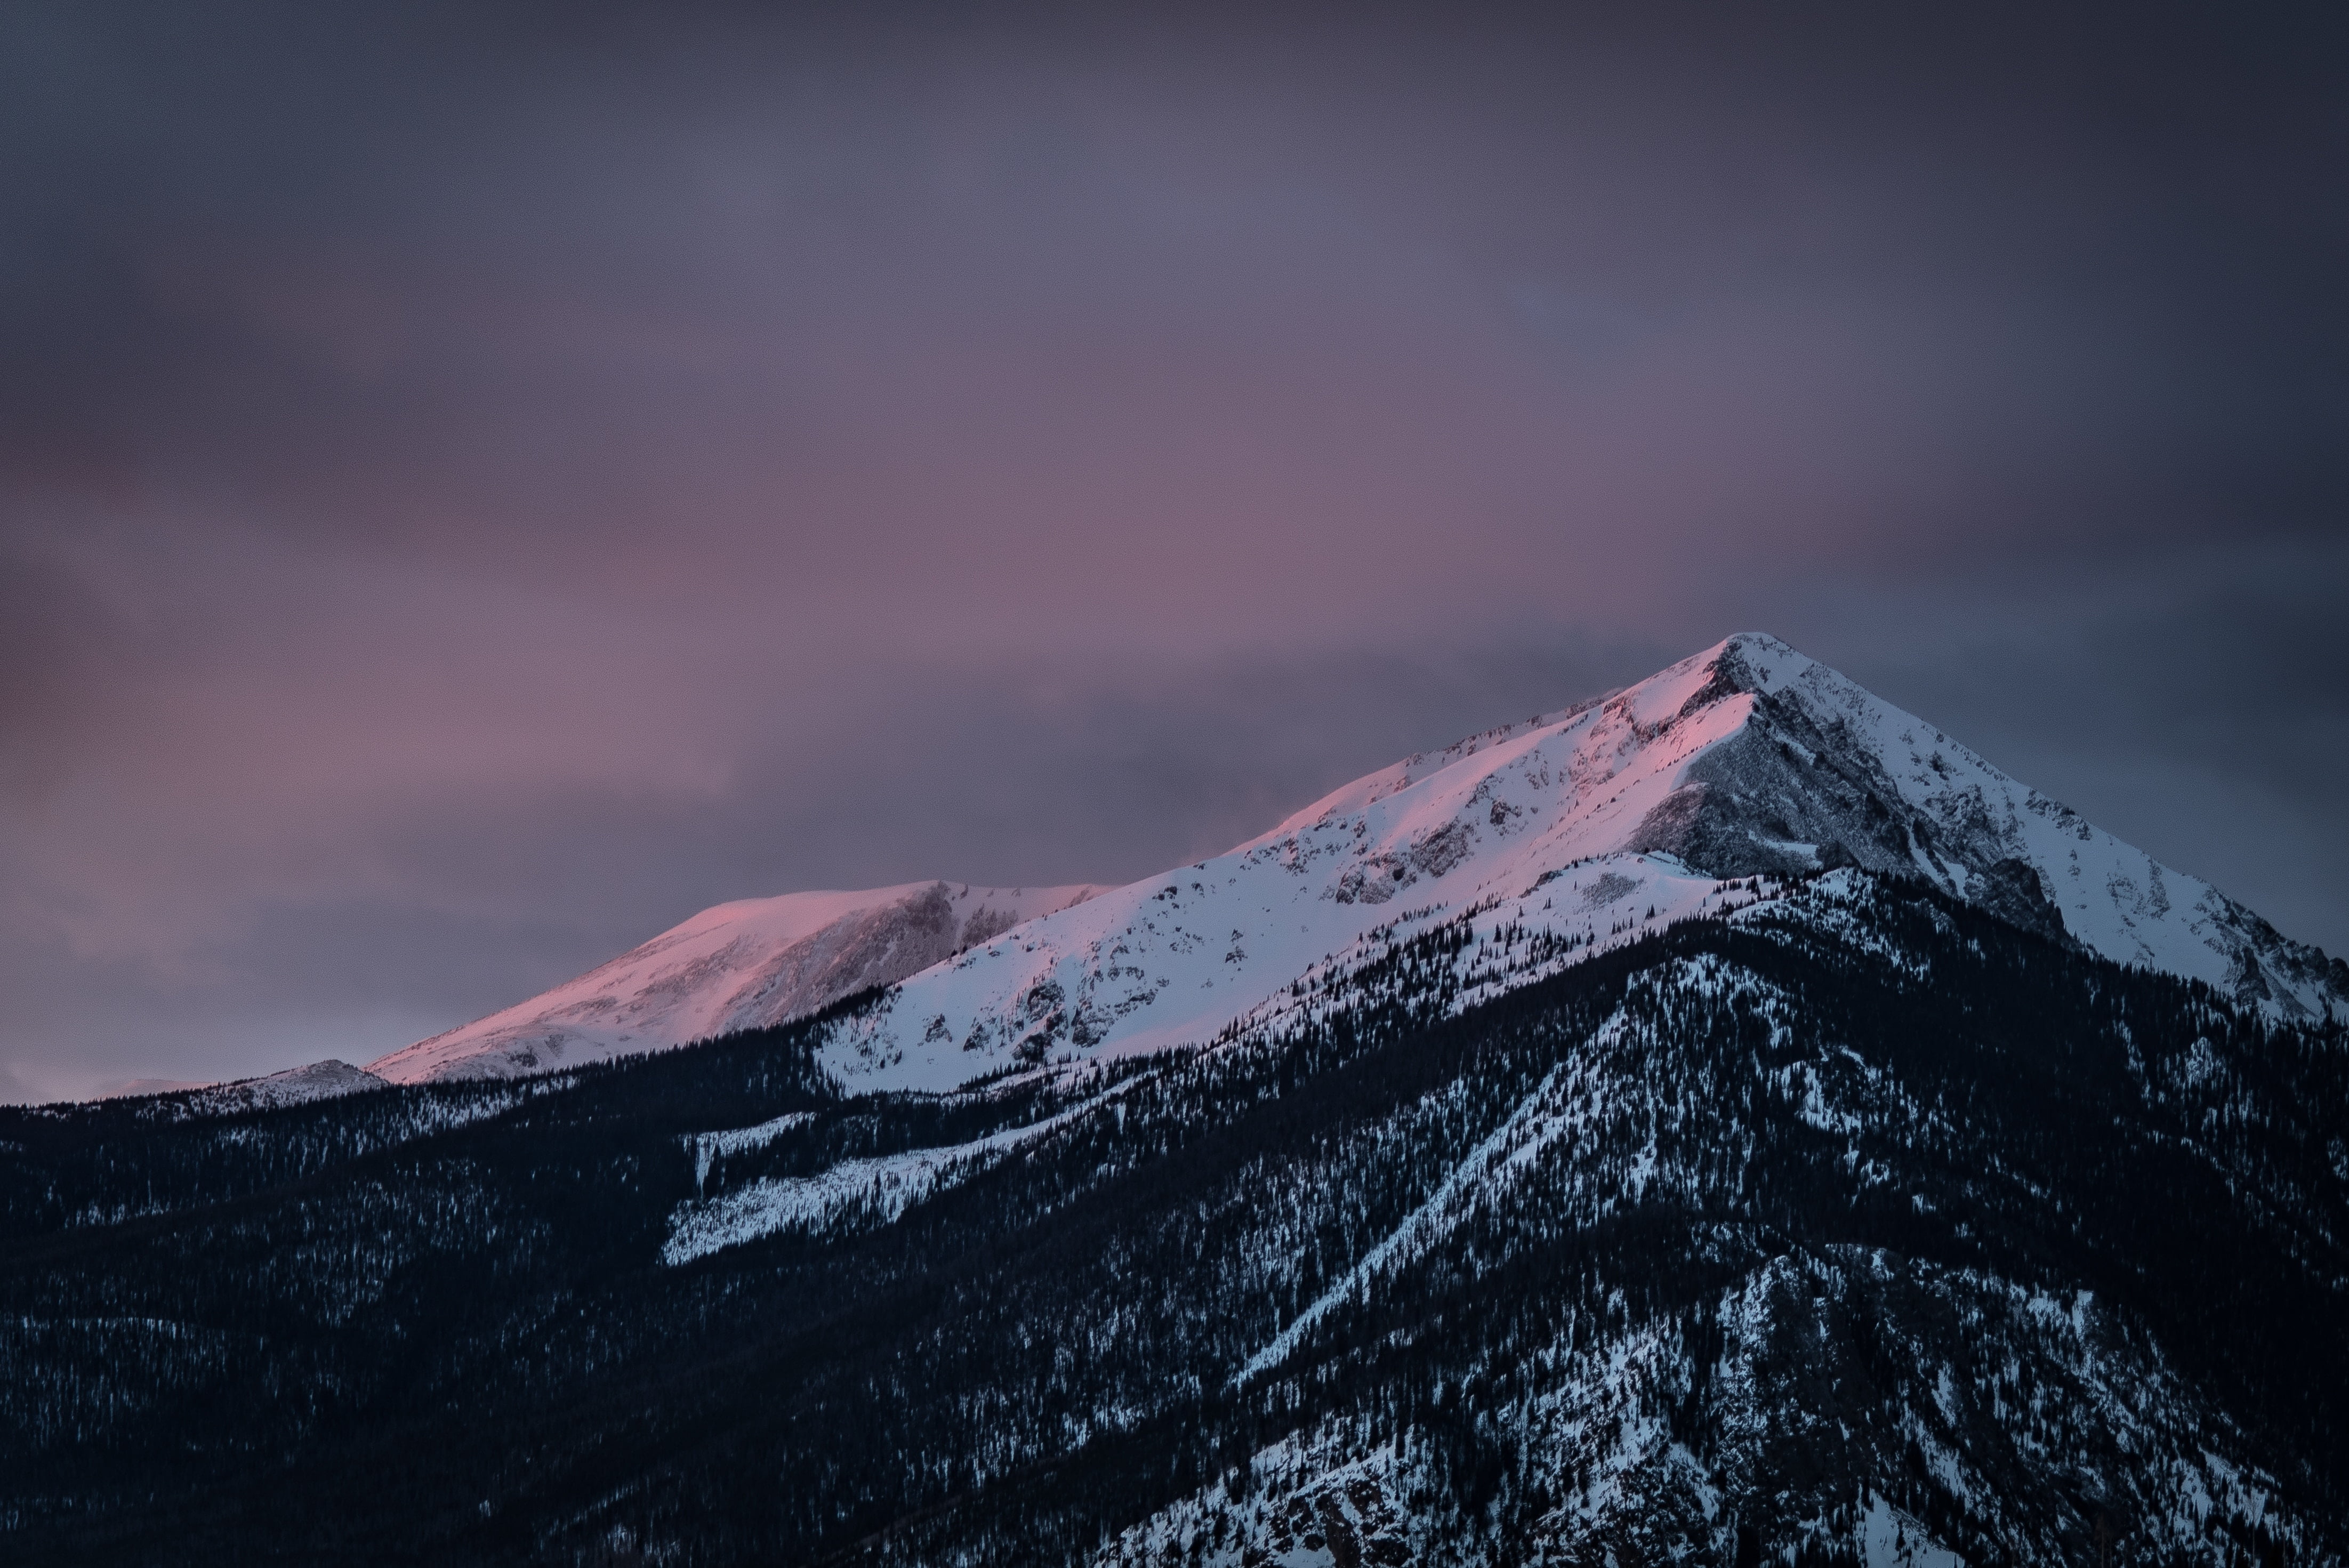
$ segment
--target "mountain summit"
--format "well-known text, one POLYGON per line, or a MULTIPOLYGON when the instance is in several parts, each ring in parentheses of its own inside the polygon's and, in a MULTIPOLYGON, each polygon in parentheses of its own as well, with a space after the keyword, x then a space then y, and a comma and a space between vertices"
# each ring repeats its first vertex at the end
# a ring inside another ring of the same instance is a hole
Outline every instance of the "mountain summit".
POLYGON ((1228 854, 1112 891, 1031 923, 904 982, 883 1011, 844 1032, 830 1059, 849 1083, 946 1090, 1012 1057, 1074 1059, 1166 1048, 1244 1030, 1289 1008, 1298 982, 1336 983, 1417 936, 1465 916, 1576 944, 1581 958, 1690 918, 1735 916, 1730 884, 1849 867, 1922 882, 2027 929, 2117 961, 2209 983, 2281 1019, 2349 1013, 2349 969, 2296 943, 2201 880, 2169 869, 1996 769, 1954 741, 1772 637, 1733 638, 1613 695, 1469 738, 1356 780, 1228 854))

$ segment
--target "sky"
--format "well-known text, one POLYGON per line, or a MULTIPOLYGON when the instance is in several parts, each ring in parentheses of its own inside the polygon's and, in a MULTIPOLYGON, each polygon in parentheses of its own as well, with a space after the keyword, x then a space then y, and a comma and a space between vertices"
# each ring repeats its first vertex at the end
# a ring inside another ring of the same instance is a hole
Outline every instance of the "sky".
POLYGON ((2208 877, 2295 937, 2349 953, 2349 682, 2342 679, 2349 557, 2349 21, 2319 6, 805 6, 68 5, 0 5, 0 1101, 367 1058, 534 993, 722 899, 936 877, 1006 886, 1133 879, 1244 840, 1329 788, 1405 753, 1630 681, 1736 630, 1778 634, 2170 865, 2208 877))

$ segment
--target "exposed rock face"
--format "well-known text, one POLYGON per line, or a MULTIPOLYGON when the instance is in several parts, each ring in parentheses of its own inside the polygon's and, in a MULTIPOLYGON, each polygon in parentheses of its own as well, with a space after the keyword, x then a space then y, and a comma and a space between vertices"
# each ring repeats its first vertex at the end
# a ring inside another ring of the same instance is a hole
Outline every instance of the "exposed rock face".
MULTIPOLYGON (((733 1027, 764 1027, 812 1012, 832 999, 895 981, 954 955, 964 945, 958 937, 966 922, 958 919, 945 883, 928 885, 897 902, 840 918, 811 937, 780 950, 760 966, 726 999, 725 1022, 733 1027)), ((968 917, 971 929, 985 929, 998 912, 983 907, 968 917)))
POLYGON ((2060 909, 2052 900, 2036 868, 2021 857, 2007 857, 1975 873, 1968 885, 1969 898, 2013 925, 2054 940, 2066 940, 2060 909))
POLYGON ((1809 873, 1840 864, 1875 870, 1915 870, 1914 836, 1921 826, 1927 843, 1934 837, 1934 826, 1904 803, 1896 785, 1868 752, 1825 733, 1800 705, 1763 697, 1742 729, 1709 748, 1686 767, 1684 782, 1647 815, 1624 844, 1627 850, 1670 852, 1694 867, 1721 877, 1809 873))
MULTIPOLYGON (((2061 909, 2050 897, 2040 873, 1980 799, 1954 812, 1929 812, 1910 804, 1874 754, 1842 724, 1824 725, 1803 702, 1761 694, 1741 731, 1707 750, 1686 768, 1687 781, 1648 814, 1625 844, 1627 850, 1669 852, 1694 868, 1719 877, 1800 875, 1843 866, 1912 875, 1928 867, 1955 890, 2023 928, 2057 939, 2065 935, 2061 909)), ((1709 685, 1716 699, 1738 693, 1750 677, 1733 649, 1721 657, 1723 678, 1709 685)))

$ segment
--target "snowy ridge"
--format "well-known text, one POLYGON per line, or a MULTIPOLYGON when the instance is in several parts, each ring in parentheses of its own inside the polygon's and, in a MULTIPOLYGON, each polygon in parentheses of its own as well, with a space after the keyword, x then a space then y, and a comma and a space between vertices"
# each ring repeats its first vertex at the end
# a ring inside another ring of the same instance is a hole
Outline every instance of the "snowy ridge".
POLYGON ((1920 877, 2022 925, 2119 961, 2202 981, 2284 1019, 2349 1012, 2349 969, 2282 936, 2206 883, 2167 868, 1995 769, 1948 737, 1772 638, 1734 637, 1610 698, 1485 734, 1355 781, 1248 845, 1040 919, 905 981, 879 1009, 841 1024, 825 1061, 848 1087, 943 1092, 1009 1064, 1071 1062, 1203 1044, 1280 1011, 1304 978, 1363 961, 1381 932, 1416 924, 1413 935, 1467 914, 1599 948, 1689 915, 1727 913, 1746 878, 1805 877, 1844 865, 1920 877))
POLYGON ((181 1090, 157 1099, 153 1112, 173 1117, 224 1116, 306 1103, 388 1087, 386 1079, 344 1062, 331 1058, 260 1077, 181 1090))
POLYGON ((894 982, 1027 919, 1079 903, 1100 890, 1089 886, 1003 889, 930 881, 856 892, 806 892, 716 906, 570 982, 474 1023, 394 1052, 367 1064, 367 1071, 390 1083, 503 1076, 678 1045, 802 1017, 847 994, 894 982))

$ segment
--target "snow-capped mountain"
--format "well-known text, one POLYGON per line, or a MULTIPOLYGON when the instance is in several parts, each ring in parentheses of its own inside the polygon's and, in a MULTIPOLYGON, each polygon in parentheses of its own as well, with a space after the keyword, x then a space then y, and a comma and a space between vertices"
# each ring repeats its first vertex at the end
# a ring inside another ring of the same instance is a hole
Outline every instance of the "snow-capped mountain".
POLYGON ((1352 782, 1228 854, 1122 888, 978 888, 934 882, 851 893, 806 893, 719 906, 556 990, 367 1064, 390 1082, 513 1075, 780 1023, 870 986, 903 983, 887 1009, 843 1028, 830 1058, 844 1080, 876 1088, 948 1089, 1015 1061, 1086 1058, 1198 1044, 1281 1012, 1300 983, 1324 983, 1418 933, 1474 911, 1495 923, 1578 940, 1586 956, 1682 919, 1728 913, 1733 881, 1851 867, 1918 877, 2018 924, 2118 961, 2209 982, 2289 1019, 2349 1007, 2349 973, 2197 878, 2168 868, 1992 766, 1959 742, 1773 638, 1737 635, 1623 691, 1421 754, 1352 782))
POLYGON ((2349 1564, 2349 971, 2107 836, 1780 643, 1747 636, 1609 699, 1481 736, 1358 781, 1234 852, 1123 889, 999 893, 936 884, 724 907, 551 995, 411 1052, 404 1084, 335 1063, 219 1090, 0 1112, 0 1560, 213 1565, 274 1561, 1119 1568, 1764 1568, 2349 1564), (526 1072, 618 1053, 603 1071, 526 1072))
POLYGON ((1474 737, 1354 781, 1228 854, 1112 891, 1020 927, 905 981, 884 1010, 843 1025, 827 1057, 846 1083, 943 1091, 1014 1061, 1082 1060, 1200 1043, 1257 1024, 1413 937, 1475 911, 1478 925, 1576 940, 1584 957, 1687 917, 1726 915, 1739 901, 1729 883, 1849 867, 1916 877, 2038 933, 2077 942, 2106 958, 2210 983, 2284 1019, 2349 1011, 2349 969, 2292 941, 2201 880, 2168 868, 1990 765, 1963 746, 1774 638, 1735 636, 1615 695, 1474 737))
POLYGON ((802 1017, 847 994, 897 981, 1019 923, 1081 902, 1102 889, 1088 886, 1006 889, 931 882, 852 892, 805 892, 716 906, 562 986, 475 1022, 394 1052, 367 1064, 365 1071, 391 1083, 504 1076, 677 1045, 802 1017))

